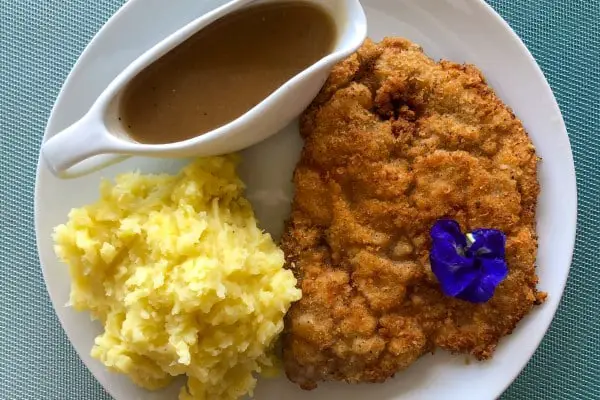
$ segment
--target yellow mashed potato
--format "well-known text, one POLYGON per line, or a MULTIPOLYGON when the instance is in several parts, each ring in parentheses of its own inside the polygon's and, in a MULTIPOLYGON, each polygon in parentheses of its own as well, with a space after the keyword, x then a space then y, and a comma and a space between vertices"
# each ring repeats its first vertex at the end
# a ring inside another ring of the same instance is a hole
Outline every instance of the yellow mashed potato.
POLYGON ((259 229, 249 202, 243 196, 243 185, 236 174, 237 159, 233 156, 198 159, 175 176, 128 173, 117 177, 115 184, 105 181, 101 184, 101 199, 95 204, 72 210, 67 223, 56 227, 54 237, 56 254, 69 266, 72 279, 70 303, 77 310, 87 310, 104 324, 104 332, 96 338, 91 354, 112 370, 126 374, 137 384, 151 390, 164 387, 177 375, 188 375, 187 386, 182 389, 179 399, 236 399, 252 391, 256 383, 255 374, 265 373, 273 367, 272 347, 283 326, 283 317, 291 303, 301 297, 292 273, 283 269, 284 255, 268 234, 259 229))

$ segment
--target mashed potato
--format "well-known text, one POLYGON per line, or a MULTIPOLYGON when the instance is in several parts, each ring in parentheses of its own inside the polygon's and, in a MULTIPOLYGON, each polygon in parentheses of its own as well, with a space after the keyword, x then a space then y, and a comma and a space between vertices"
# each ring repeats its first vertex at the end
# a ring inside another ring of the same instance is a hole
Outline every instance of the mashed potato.
POLYGON ((54 237, 56 254, 69 266, 72 278, 71 305, 78 310, 87 310, 104 324, 104 332, 96 338, 91 354, 112 370, 126 374, 137 384, 148 389, 159 389, 169 384, 173 376, 188 375, 187 387, 182 389, 179 399, 235 399, 252 392, 255 385, 254 373, 263 373, 273 366, 272 347, 283 326, 283 317, 291 303, 301 298, 293 275, 283 268, 284 256, 269 235, 259 229, 248 201, 242 197, 243 185, 236 174, 236 157, 227 156, 202 159, 194 162, 176 176, 129 173, 117 177, 115 184, 105 181, 101 184, 101 198, 97 203, 70 211, 68 224, 57 226, 54 237))

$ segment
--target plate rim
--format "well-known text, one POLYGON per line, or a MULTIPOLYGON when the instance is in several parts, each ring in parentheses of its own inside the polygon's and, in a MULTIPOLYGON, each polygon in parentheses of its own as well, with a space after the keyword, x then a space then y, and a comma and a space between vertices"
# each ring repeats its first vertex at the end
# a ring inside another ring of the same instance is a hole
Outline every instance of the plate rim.
MULTIPOLYGON (((546 94, 552 101, 552 106, 555 112, 559 117, 560 126, 567 141, 568 145, 568 155, 569 173, 573 186, 570 191, 573 196, 573 206, 569 211, 573 220, 572 231, 568 236, 570 238, 568 246, 569 250, 567 267, 562 275, 562 281, 560 287, 560 295, 552 312, 550 317, 545 322, 545 326, 541 333, 536 341, 536 345, 527 351, 527 359, 513 375, 509 381, 505 384, 498 396, 505 392, 514 382, 527 366, 536 352, 537 352, 551 325, 555 318, 564 297, 565 290, 571 270, 575 248, 576 240, 576 234, 578 222, 578 200, 577 183, 573 153, 570 138, 562 112, 552 89, 543 71, 535 58, 521 38, 505 19, 489 4, 484 0, 477 0, 481 7, 486 8, 488 13, 502 25, 522 52, 527 55, 531 64, 534 68, 538 79, 544 83, 544 90, 546 94)), ((537 256, 535 267, 537 271, 537 256)))
MULTIPOLYGON (((521 38, 493 7, 484 0, 470 0, 475 5, 483 8, 482 12, 487 14, 503 27, 510 37, 512 44, 518 46, 520 51, 528 57, 529 64, 535 68, 536 79, 543 83, 545 94, 551 101, 551 105, 559 119, 560 129, 567 141, 568 147, 566 155, 569 168, 567 172, 571 179, 572 184, 567 193, 572 196, 573 206, 564 213, 570 215, 569 220, 573 221, 570 232, 565 236, 569 238, 567 259, 569 263, 560 275, 560 297, 553 293, 553 297, 559 297, 550 316, 543 321, 543 329, 538 330, 534 333, 537 337, 535 346, 531 346, 526 352, 527 356, 522 363, 499 389, 497 393, 492 393, 495 398, 507 390, 523 371, 539 348, 549 329, 563 300, 572 265, 575 248, 578 222, 578 197, 576 173, 573 154, 570 138, 561 110, 553 91, 541 68, 521 38)), ((56 315, 69 342, 86 368, 103 388, 112 396, 112 390, 97 377, 86 358, 74 344, 63 318, 57 311, 58 305, 52 295, 48 284, 47 269, 43 264, 39 233, 40 215, 40 178, 41 170, 45 168, 42 156, 38 154, 34 192, 34 226, 36 238, 36 247, 45 287, 56 315)), ((140 0, 129 0, 122 4, 98 30, 84 48, 71 68, 60 89, 52 107, 45 128, 41 144, 54 134, 50 130, 55 114, 65 95, 65 88, 69 86, 73 79, 73 72, 79 69, 80 64, 90 50, 104 33, 111 28, 122 15, 135 7, 140 0)))

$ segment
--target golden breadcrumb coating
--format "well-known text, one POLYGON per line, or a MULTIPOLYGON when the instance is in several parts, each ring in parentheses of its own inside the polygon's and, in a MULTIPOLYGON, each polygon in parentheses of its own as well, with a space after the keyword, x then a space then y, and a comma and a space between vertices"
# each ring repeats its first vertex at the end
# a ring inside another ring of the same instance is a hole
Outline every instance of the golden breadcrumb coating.
POLYGON ((382 382, 435 348, 470 354, 480 360, 491 357, 500 338, 510 333, 535 304, 539 304, 546 296, 536 290, 535 257, 536 253, 535 210, 539 188, 536 173, 538 157, 520 121, 493 93, 476 67, 444 61, 437 63, 425 55, 420 47, 402 38, 386 38, 378 45, 368 40, 357 53, 336 66, 323 89, 301 119, 301 134, 306 144, 294 176, 296 191, 291 215, 282 243, 288 267, 294 271, 304 296, 288 311, 283 341, 283 354, 287 377, 305 389, 314 389, 319 381, 382 382), (487 304, 475 304, 444 296, 429 264, 429 228, 441 217, 456 219, 465 231, 481 227, 500 229, 506 233, 509 274, 487 304))

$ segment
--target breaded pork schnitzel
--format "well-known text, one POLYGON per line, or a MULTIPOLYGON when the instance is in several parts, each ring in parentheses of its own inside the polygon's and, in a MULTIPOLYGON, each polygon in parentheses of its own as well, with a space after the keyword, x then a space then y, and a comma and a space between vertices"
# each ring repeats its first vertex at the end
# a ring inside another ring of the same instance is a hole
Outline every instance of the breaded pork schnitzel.
POLYGON ((301 132, 305 145, 294 175, 296 191, 291 215, 282 242, 288 266, 295 272, 304 295, 288 312, 283 339, 285 369, 289 378, 305 389, 314 389, 319 381, 382 382, 435 348, 472 355, 481 361, 491 357, 501 337, 510 333, 521 319, 546 296, 537 291, 535 212, 539 188, 536 173, 538 157, 521 123, 491 90, 476 67, 444 61, 437 63, 425 55, 420 47, 404 39, 388 38, 377 44, 367 41, 359 51, 336 67, 319 95, 301 118, 301 132), (438 218, 454 218, 466 231, 482 227, 502 230, 506 235, 506 260, 510 272, 489 302, 480 305, 444 296, 429 263, 430 228, 438 218))

